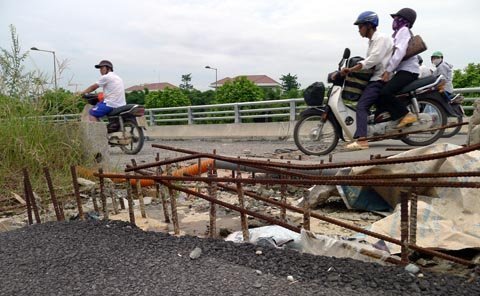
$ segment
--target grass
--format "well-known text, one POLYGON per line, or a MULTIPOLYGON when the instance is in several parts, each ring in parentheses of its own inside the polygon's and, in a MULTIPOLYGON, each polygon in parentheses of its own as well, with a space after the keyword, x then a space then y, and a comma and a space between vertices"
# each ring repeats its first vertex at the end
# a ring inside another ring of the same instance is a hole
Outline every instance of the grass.
POLYGON ((43 198, 47 197, 48 189, 43 169, 48 166, 55 188, 63 188, 71 190, 72 182, 70 171, 70 166, 82 163, 81 139, 78 126, 74 123, 55 123, 46 121, 39 116, 42 112, 40 107, 28 102, 23 102, 0 96, 0 103, 2 107, 0 111, 0 164, 0 198, 8 196, 13 192, 23 196, 23 176, 22 171, 25 167, 29 172, 33 190, 43 198))

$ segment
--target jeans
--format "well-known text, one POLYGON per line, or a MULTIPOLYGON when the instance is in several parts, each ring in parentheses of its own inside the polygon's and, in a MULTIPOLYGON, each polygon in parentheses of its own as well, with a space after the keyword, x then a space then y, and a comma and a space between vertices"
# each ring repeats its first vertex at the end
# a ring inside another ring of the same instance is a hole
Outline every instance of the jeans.
POLYGON ((406 71, 398 71, 393 77, 390 81, 388 81, 380 92, 379 98, 381 105, 385 107, 389 112, 393 121, 401 118, 409 112, 404 103, 399 100, 395 96, 401 89, 412 82, 417 79, 419 74, 406 71))

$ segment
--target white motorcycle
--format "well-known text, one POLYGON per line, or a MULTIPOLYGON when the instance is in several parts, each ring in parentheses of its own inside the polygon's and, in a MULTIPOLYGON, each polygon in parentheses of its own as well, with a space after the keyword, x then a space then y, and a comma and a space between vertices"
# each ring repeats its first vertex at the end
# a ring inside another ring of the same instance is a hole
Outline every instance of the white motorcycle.
MULTIPOLYGON (((304 96, 308 108, 301 113, 299 119, 294 128, 294 139, 297 146, 302 152, 308 155, 325 155, 334 150, 340 138, 345 141, 353 141, 356 128, 356 111, 354 106, 346 104, 344 100, 358 100, 362 89, 368 82, 371 73, 352 73, 344 77, 329 73, 328 82, 333 84, 327 94, 327 100, 324 105, 325 87, 322 82, 317 82, 306 89, 304 96)), ((380 109, 370 113, 368 124, 368 138, 377 137, 370 140, 390 138, 398 139, 409 145, 416 146, 422 146, 432 144, 442 136, 444 131, 441 127, 447 124, 447 116, 457 116, 446 98, 442 94, 445 78, 441 76, 432 76, 416 80, 402 89, 396 97, 404 102, 409 110, 417 116, 418 121, 401 129, 397 129, 398 120, 391 120, 390 115, 386 112, 380 109)), ((356 57, 350 58, 350 51, 347 47, 339 64, 338 71, 345 65, 351 67, 362 58, 356 57)))

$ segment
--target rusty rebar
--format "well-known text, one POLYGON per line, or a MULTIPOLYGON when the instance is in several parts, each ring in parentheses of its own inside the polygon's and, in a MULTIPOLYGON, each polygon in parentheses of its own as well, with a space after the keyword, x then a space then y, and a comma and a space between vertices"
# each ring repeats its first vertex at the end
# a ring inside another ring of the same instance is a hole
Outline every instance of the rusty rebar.
POLYGON ((304 229, 310 231, 310 220, 311 214, 310 199, 308 195, 303 197, 303 223, 302 225, 304 229))
MULTIPOLYGON (((157 199, 161 199, 164 217, 165 224, 166 223, 170 223, 170 220, 168 212, 167 202, 165 194, 163 190, 160 190, 160 185, 157 181, 155 184, 156 191, 156 195, 157 199)), ((161 170, 159 165, 156 170, 156 174, 158 177, 161 173, 161 170)), ((157 153, 156 156, 156 161, 159 161, 159 153, 157 153)))
POLYGON ((132 195, 132 186, 130 182, 130 175, 127 174, 125 178, 126 179, 127 195, 128 209, 129 213, 130 223, 136 225, 135 221, 134 208, 133 209, 134 205, 132 195))
MULTIPOLYGON (((301 185, 340 185, 363 186, 396 187, 436 187, 459 188, 480 188, 480 182, 441 181, 434 181, 428 182, 424 181, 390 180, 358 180, 354 179, 350 180, 342 178, 340 179, 331 178, 331 180, 323 179, 308 180, 296 179, 257 179, 254 180, 250 179, 243 179, 243 183, 250 184, 272 184, 276 185, 280 184, 301 185)), ((139 176, 131 175, 130 179, 148 179, 156 181, 174 181, 193 182, 197 181, 204 182, 208 182, 209 178, 205 177, 187 176, 171 176, 167 175, 157 176, 139 176)), ((220 182, 235 182, 235 178, 217 177, 211 181, 220 182)), ((125 178, 124 174, 107 173, 102 176, 109 178, 125 178)), ((93 175, 98 177, 98 173, 93 175)))
MULTIPOLYGON (((106 202, 105 187, 104 178, 100 177, 99 180, 99 192, 102 205, 102 207, 103 219, 106 220, 110 217, 108 215, 107 200, 106 202)), ((103 168, 99 168, 99 174, 103 174, 103 168)))
MULTIPOLYGON (((242 181, 242 177, 240 172, 239 171, 237 175, 236 190, 239 202, 239 206, 241 209, 245 209, 245 204, 243 187, 241 181, 242 181)), ((241 224, 242 233, 243 237, 243 241, 247 242, 249 241, 249 237, 248 222, 246 215, 244 212, 240 212, 241 224)))
MULTIPOLYGON (((215 237, 217 232, 216 229, 216 222, 217 216, 216 205, 214 202, 210 202, 210 209, 209 216, 210 220, 209 233, 210 237, 214 238, 215 237)), ((208 182, 208 193, 213 199, 217 199, 217 192, 216 183, 214 182, 208 182)), ((217 176, 209 171, 208 176, 208 177, 213 178, 217 176)), ((200 192, 199 187, 197 187, 197 192, 201 193, 200 192)))
POLYGON ((48 167, 43 168, 49 191, 51 197, 52 205, 53 205, 57 221, 63 221, 64 217, 61 209, 55 194, 52 181, 48 167))
POLYGON ((91 193, 92 202, 94 207, 94 211, 97 213, 101 213, 100 212, 96 196, 95 192, 95 188, 92 188, 91 193))
POLYGON ((25 168, 21 171, 23 171, 25 186, 26 184, 26 190, 28 193, 31 203, 33 210, 34 216, 37 224, 40 224, 41 222, 39 212, 36 201, 33 191, 29 176, 28 170, 25 168))
MULTIPOLYGON (((137 198, 139 201, 141 216, 142 218, 146 218, 146 212, 143 194, 142 191, 141 183, 141 179, 137 179, 135 183, 136 189, 135 193, 137 198)), ((134 167, 138 166, 137 165, 135 159, 131 159, 132 165, 134 167)), ((138 173, 135 174, 139 175, 138 173)))
MULTIPOLYGON (((170 199, 171 212, 172 216, 172 221, 174 230, 174 234, 176 235, 180 234, 179 220, 178 217, 175 193, 171 186, 167 186, 168 188, 169 195, 170 199)), ((167 176, 171 175, 170 167, 168 164, 166 168, 167 176)), ((167 182, 168 185, 171 182, 167 182)))
POLYGON ((410 210, 409 231, 409 243, 414 244, 416 244, 417 224, 417 217, 418 203, 417 205, 418 198, 417 191, 415 187, 413 187, 410 192, 410 210))
POLYGON ((124 200, 121 196, 119 199, 120 208, 121 210, 125 210, 126 207, 125 206, 124 200))
POLYGON ((118 208, 117 200, 116 197, 113 186, 115 185, 111 184, 112 185, 108 186, 109 191, 112 202, 113 211, 116 216, 119 213, 118 208))
MULTIPOLYGON (((280 187, 281 202, 282 204, 286 204, 287 203, 286 190, 286 184, 281 184, 280 187)), ((285 222, 286 222, 286 209, 285 207, 281 207, 280 210, 280 219, 285 222)))
POLYGON ((401 200, 400 201, 400 227, 401 243, 402 241, 401 248, 401 261, 404 265, 408 264, 409 260, 408 255, 409 257, 408 240, 409 236, 408 234, 409 226, 408 221, 409 223, 408 214, 408 193, 402 190, 400 193, 401 200))
POLYGON ((25 177, 23 182, 24 184, 24 190, 26 205, 27 209, 28 223, 30 225, 34 224, 33 223, 32 208, 30 198, 28 191, 26 182, 25 177))
MULTIPOLYGON (((276 162, 272 162, 257 160, 239 159, 205 153, 199 153, 195 151, 177 148, 156 144, 152 144, 152 147, 179 152, 184 153, 193 154, 183 158, 183 160, 193 159, 199 157, 206 157, 246 165, 253 164, 294 169, 301 169, 310 170, 340 168, 347 167, 366 166, 392 164, 425 161, 444 158, 466 153, 480 149, 480 143, 443 152, 439 152, 425 155, 402 157, 361 161, 357 161, 333 163, 325 163, 318 165, 292 164, 288 164, 276 162)), ((147 168, 162 165, 162 162, 141 165, 137 168, 147 168)), ((180 157, 176 160, 180 161, 180 157)), ((177 162, 178 161, 174 161, 170 163, 177 162)))
MULTIPOLYGON (((370 231, 360 227, 346 223, 342 221, 313 212, 312 211, 311 217, 345 228, 367 235, 401 246, 402 244, 401 240, 396 239, 385 235, 370 231)), ((413 244, 409 244, 408 247, 413 250, 448 260, 464 265, 471 266, 472 262, 433 250, 425 248, 420 247, 413 244)), ((244 191, 245 195, 252 197, 258 200, 273 204, 280 207, 283 205, 279 202, 250 192, 244 191)), ((305 212, 301 208, 286 204, 285 207, 289 210, 299 213, 303 214, 305 212)), ((236 189, 221 183, 218 183, 218 187, 234 192, 236 192, 236 189)))
POLYGON ((172 217, 172 221, 175 235, 179 235, 180 234, 180 230, 178 216, 176 202, 176 198, 174 190, 168 185, 166 185, 168 188, 170 199, 171 209, 172 217))
POLYGON ((74 192, 75 197, 78 211, 79 219, 81 220, 85 220, 81 199, 78 181, 77 178, 77 174, 75 165, 71 165, 73 166, 70 166, 70 169, 72 177, 72 181, 74 192))
POLYGON ((201 194, 191 190, 160 180, 161 183, 173 190, 181 191, 185 193, 199 197, 204 199, 208 201, 214 202, 222 206, 239 212, 244 213, 249 215, 271 223, 276 224, 283 227, 296 232, 300 232, 300 228, 291 225, 280 221, 276 221, 275 219, 258 213, 247 209, 243 209, 237 206, 229 204, 219 199, 214 199, 209 196, 201 194))

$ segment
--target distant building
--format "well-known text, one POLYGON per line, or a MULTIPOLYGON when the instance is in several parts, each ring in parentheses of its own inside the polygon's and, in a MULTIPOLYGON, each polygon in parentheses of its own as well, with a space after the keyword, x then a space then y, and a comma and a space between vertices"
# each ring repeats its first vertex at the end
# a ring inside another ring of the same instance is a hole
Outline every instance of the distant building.
POLYGON ((220 87, 225 83, 236 79, 240 77, 246 77, 246 79, 252 82, 256 85, 262 88, 270 88, 281 87, 281 84, 276 81, 268 76, 266 75, 240 75, 233 78, 227 77, 217 81, 217 83, 214 82, 209 85, 213 88, 220 87))
POLYGON ((178 88, 178 87, 174 85, 167 82, 161 82, 157 83, 153 83, 137 85, 132 86, 124 90, 128 93, 134 91, 144 91, 142 90, 147 89, 150 91, 159 91, 163 90, 168 87, 169 88, 178 88))

